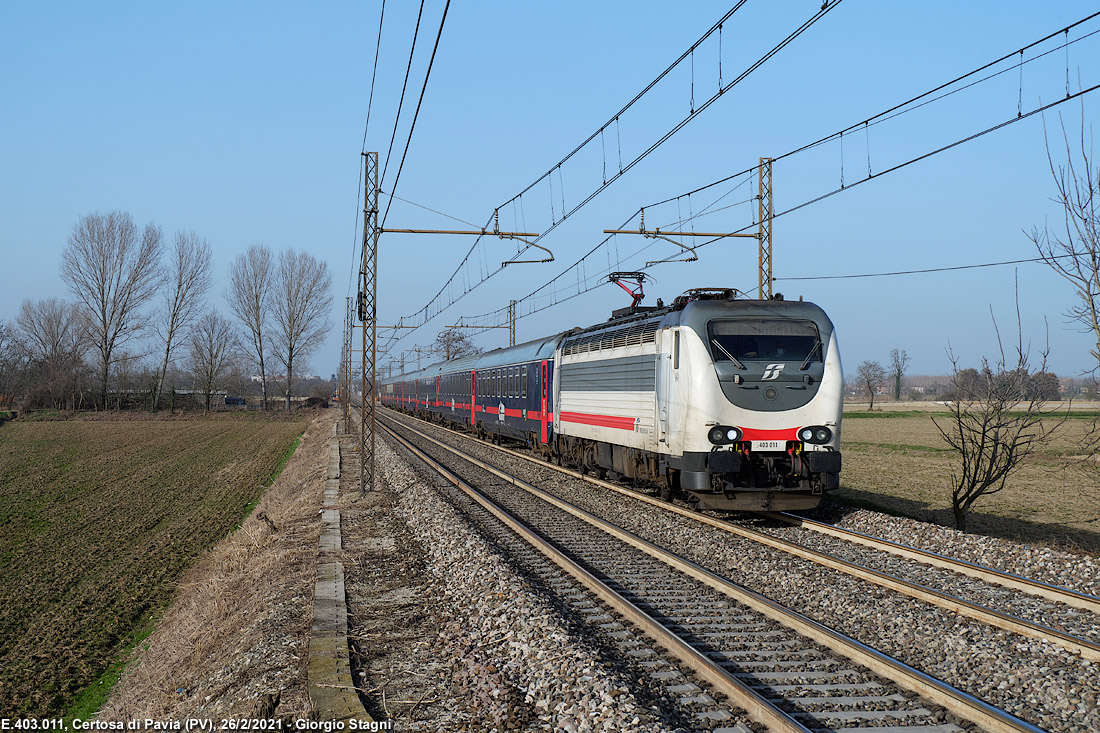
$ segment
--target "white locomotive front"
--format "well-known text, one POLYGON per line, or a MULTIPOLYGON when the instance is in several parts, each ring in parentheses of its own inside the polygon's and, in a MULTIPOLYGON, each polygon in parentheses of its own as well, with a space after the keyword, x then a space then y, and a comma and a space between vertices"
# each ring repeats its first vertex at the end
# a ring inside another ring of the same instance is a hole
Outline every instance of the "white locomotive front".
POLYGON ((833 326, 821 307, 802 301, 737 299, 731 289, 690 290, 667 308, 654 309, 564 337, 557 352, 555 450, 570 463, 631 478, 658 480, 667 496, 682 492, 705 509, 788 510, 815 507, 824 491, 837 487, 841 461, 839 447, 843 389, 842 370, 833 326))

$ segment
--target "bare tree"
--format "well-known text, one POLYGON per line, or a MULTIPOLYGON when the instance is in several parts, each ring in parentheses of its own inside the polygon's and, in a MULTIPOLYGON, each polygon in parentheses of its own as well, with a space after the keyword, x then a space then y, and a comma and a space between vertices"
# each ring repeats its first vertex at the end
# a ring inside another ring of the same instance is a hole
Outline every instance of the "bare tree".
POLYGON ((294 365, 310 355, 319 347, 332 324, 329 318, 332 304, 331 289, 331 277, 326 264, 306 252, 298 253, 292 249, 280 254, 278 277, 272 307, 275 325, 274 342, 277 357, 286 369, 285 407, 290 410, 293 387, 294 365))
POLYGON ((21 341, 19 332, 10 325, 0 321, 0 408, 10 410, 14 404, 17 393, 22 387, 25 380, 27 361, 27 350, 21 341))
POLYGON ((1086 136, 1084 108, 1083 107, 1080 137, 1080 159, 1075 157, 1063 122, 1061 127, 1066 159, 1065 165, 1056 165, 1050 149, 1049 134, 1047 138, 1047 156, 1056 191, 1055 202, 1061 205, 1065 217, 1064 234, 1034 227, 1029 236, 1047 265, 1071 284, 1077 302, 1065 314, 1095 338, 1095 348, 1090 351, 1096 362, 1095 368, 1100 368, 1100 171, 1093 159, 1091 134, 1086 136))
POLYGON ((161 231, 150 223, 140 235, 129 213, 114 211, 105 215, 93 214, 81 218, 75 227, 62 254, 61 275, 85 312, 87 332, 91 344, 98 352, 100 363, 100 404, 106 406, 109 376, 116 349, 140 333, 147 323, 140 309, 156 294, 160 280, 161 231))
POLYGON ((885 381, 886 377, 886 373, 883 367, 876 361, 864 361, 857 368, 858 377, 864 388, 867 392, 869 400, 869 411, 873 411, 874 398, 877 391, 885 381))
POLYGON ((212 284, 212 257, 209 244, 194 233, 177 232, 166 273, 164 294, 165 302, 156 326, 158 335, 164 344, 163 360, 157 375, 152 407, 155 412, 158 408, 173 351, 178 344, 177 336, 191 326, 203 306, 205 297, 212 284))
POLYGON ((910 362, 910 358, 905 350, 895 349, 890 350, 891 366, 890 376, 893 382, 893 391, 895 400, 901 400, 901 394, 902 380, 910 362))
POLYGON ((266 410, 268 405, 267 375, 265 365, 265 343, 275 275, 273 268, 271 252, 262 245, 252 245, 247 252, 234 260, 231 270, 231 284, 227 299, 233 312, 245 327, 248 335, 248 352, 259 368, 262 390, 262 408, 266 410))
POLYGON ((191 367, 198 386, 204 395, 204 412, 209 412, 213 393, 232 365, 234 358, 234 333, 231 323, 212 310, 199 321, 191 331, 188 346, 191 367))
MULTIPOLYGON (((1065 155, 1065 164, 1056 164, 1050 148, 1050 138, 1044 125, 1047 155, 1056 193, 1054 201, 1061 206, 1064 216, 1064 233, 1034 227, 1029 235, 1046 264, 1069 283, 1073 291, 1075 302, 1065 314, 1094 339, 1094 348, 1090 350, 1094 383, 1100 366, 1100 246, 1100 168, 1096 165, 1093 153, 1091 132, 1086 134, 1084 106, 1082 102, 1080 140, 1071 145, 1064 121, 1060 124, 1065 155), (1079 158, 1073 148, 1079 146, 1079 158)), ((1100 420, 1093 420, 1078 443, 1079 464, 1091 478, 1091 488, 1095 490, 1100 484, 1100 420)))
POLYGON ((482 353, 482 349, 474 344, 468 334, 459 329, 450 329, 439 332, 432 347, 432 351, 443 357, 446 361, 476 354, 482 353))
MULTIPOLYGON (((950 417, 943 423, 932 418, 946 443, 956 452, 957 464, 951 471, 952 489, 952 508, 957 529, 966 531, 968 514, 977 499, 1003 491, 1009 477, 1019 469, 1025 459, 1049 438, 1050 434, 1066 420, 1065 415, 1052 421, 1055 410, 1049 409, 1042 397, 1034 394, 1029 398, 1031 373, 1028 352, 1020 338, 1016 350, 1015 364, 1009 369, 999 335, 1000 358, 993 366, 984 357, 978 380, 958 368, 957 360, 950 348, 948 353, 953 365, 956 398, 950 403, 950 417)), ((1044 350, 1038 373, 1044 373, 1048 351, 1044 350)))
POLYGON ((61 407, 66 399, 75 401, 77 374, 82 368, 86 343, 84 339, 84 321, 79 309, 72 303, 54 297, 36 301, 24 300, 16 319, 24 336, 23 341, 26 346, 28 359, 35 365, 35 388, 31 390, 39 396, 35 402, 45 399, 53 407, 61 407))

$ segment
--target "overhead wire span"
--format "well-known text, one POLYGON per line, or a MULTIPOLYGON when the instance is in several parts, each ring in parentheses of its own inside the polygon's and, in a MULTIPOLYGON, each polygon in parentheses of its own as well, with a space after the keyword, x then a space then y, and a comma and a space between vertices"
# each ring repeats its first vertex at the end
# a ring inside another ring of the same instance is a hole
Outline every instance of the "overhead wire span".
MULTIPOLYGON (((904 162, 888 167, 861 180, 847 184, 821 195, 777 213, 772 218, 773 220, 850 189, 861 183, 878 178, 966 143, 1039 113, 1092 92, 1100 88, 1099 84, 1068 95, 1064 98, 1025 112, 1018 110, 1016 115, 1002 122, 921 155, 916 156, 904 162)), ((641 208, 627 220, 627 224, 643 210, 675 201, 685 196, 698 193, 719 183, 727 182, 739 176, 750 174, 760 166, 754 166, 738 173, 727 177, 716 183, 701 187, 675 197, 671 197, 655 204, 651 204, 641 208)), ((583 261, 601 248, 609 244, 610 237, 603 240, 581 258, 568 267, 550 281, 518 301, 518 305, 546 288, 551 287, 559 278, 576 269, 583 261)), ((957 269, 970 269, 974 267, 1017 263, 1016 262, 992 263, 985 265, 956 267, 952 268, 931 268, 928 272, 957 269)), ((602 283, 597 284, 586 289, 577 288, 577 292, 568 298, 564 298, 551 304, 554 305, 599 287, 602 283)), ((812 147, 812 144, 797 149, 775 159, 785 158, 812 147)), ((628 262, 647 247, 626 257, 619 258, 618 263, 628 262)), ((722 238, 715 238, 694 246, 697 250, 722 238)), ((490 317, 502 313, 503 308, 474 318, 490 317)), ((1072 28, 1090 19, 1100 16, 1100 11, 1069 27, 1072 28)), ((861 122, 844 129, 846 132, 861 127, 865 122, 861 122)), ((755 225, 755 222, 734 231, 743 232, 755 225)), ((777 280, 784 279, 788 280, 799 279, 825 279, 821 278, 773 278, 777 280)), ((1059 35, 1061 31, 1047 36, 1042 40, 1047 40, 1059 35)), ((534 309, 530 313, 537 312, 551 306, 550 305, 534 309)), ((896 105, 888 111, 895 111, 904 105, 896 105)), ((964 80, 974 72, 956 78, 964 80)), ((854 277, 862 277, 877 276, 876 274, 868 274, 854 277)), ((647 270, 650 266, 644 266, 636 269, 647 270)), ((920 99, 928 95, 926 94, 913 98, 920 99)), ((1001 58, 1010 58, 1016 52, 1001 58)), ((1017 262, 1028 262, 1037 260, 1021 260, 1017 262)), ((981 69, 989 68, 990 64, 986 64, 981 69)), ((947 85, 940 85, 937 90, 942 89, 947 85)), ((1081 37, 1086 38, 1099 31, 1081 37)), ((745 184, 741 182, 734 190, 745 184)), ((1034 43, 1024 48, 1033 48, 1034 43)), ((694 216, 701 216, 704 210, 694 216)), ((910 274, 906 271, 897 274, 910 274)), ((830 139, 834 136, 830 136, 822 140, 830 139)), ((682 220, 678 223, 682 224, 687 220, 682 220)), ((1077 41, 1066 41, 1070 44, 1077 41)), ((834 276, 838 278, 850 276, 834 276)), ((876 115, 872 120, 882 115, 876 115)), ((730 191, 722 196, 729 195, 730 191)), ((1041 55, 1032 58, 1040 58, 1041 55)), ((650 264, 659 264, 655 262, 650 264)))
MULTIPOLYGON (((1092 31, 1072 40, 1067 39, 1069 31, 1100 16, 1100 10, 1015 51, 1004 55, 880 112, 872 116, 811 142, 774 157, 775 163, 843 137, 866 126, 874 126, 924 107, 932 103, 966 90, 1016 69, 1019 64, 1027 64, 1041 59, 1065 47, 1068 54, 1068 46, 1081 42, 1099 33, 1100 29, 1092 31), (1029 58, 1023 59, 1016 64, 995 72, 937 96, 932 96, 958 83, 997 65, 1058 36, 1065 35, 1063 44, 1029 58)), ((691 195, 727 182, 754 170, 754 166, 667 199, 647 205, 648 208, 671 202, 682 196, 691 195)), ((1067 97, 1071 94, 1067 87, 1067 97)))
POLYGON ((1069 258, 1075 255, 1055 255, 1051 257, 1042 257, 976 264, 889 272, 814 276, 777 277, 773 280, 796 281, 850 279, 895 276, 953 271, 1037 262, 1044 262, 1050 259, 1069 258))
POLYGON ((378 180, 380 188, 385 180, 398 128, 403 108, 403 103, 414 57, 417 40, 424 7, 425 0, 421 1, 411 46, 404 80, 389 145, 387 152, 382 174, 378 180))
POLYGON ((437 34, 414 115, 412 120, 399 167, 393 183, 390 187, 391 197, 384 214, 379 224, 379 228, 384 228, 385 224, 407 155, 426 91, 438 49, 450 5, 450 0, 446 1, 437 34))
MULTIPOLYGON (((560 218, 555 211, 551 217, 552 223, 536 237, 519 249, 510 261, 515 261, 533 243, 538 242, 593 199, 635 165, 640 162, 711 105, 799 36, 826 14, 840 4, 842 0, 826 3, 811 17, 706 101, 701 104, 626 165, 621 162, 621 141, 618 134, 621 116, 679 64, 689 57, 698 46, 711 35, 747 1, 741 0, 675 61, 652 81, 617 113, 551 168, 514 196, 494 209, 498 210, 514 203, 545 179, 549 182, 551 206, 554 208, 553 171, 559 169, 559 184, 563 183, 559 168, 613 123, 615 123, 620 161, 618 173, 614 173, 571 208, 563 211, 560 218)), ((424 323, 456 303, 470 292, 486 282, 504 268, 498 268, 486 273, 460 296, 444 306, 437 306, 436 301, 462 269, 469 257, 482 241, 478 238, 448 280, 425 306, 402 318, 411 320, 425 316, 424 323), (434 307, 440 308, 433 314, 434 307)), ((563 191, 559 194, 564 209, 563 191)))
POLYGON ((410 205, 436 214, 471 227, 478 228, 478 225, 424 205, 415 202, 385 191, 380 191, 381 194, 389 196, 397 200, 410 205))
MULTIPOLYGON (((364 164, 361 156, 359 171, 359 179, 356 190, 357 194, 355 225, 353 233, 352 264, 349 268, 349 281, 347 293, 350 297, 352 286, 357 271, 356 263, 361 261, 362 257, 358 250, 362 245, 359 226, 359 217, 362 207, 363 180, 364 164)), ((366 143, 373 100, 380 49, 380 43, 385 11, 385 0, 382 0, 374 59, 365 125, 361 152, 366 152, 366 143)))

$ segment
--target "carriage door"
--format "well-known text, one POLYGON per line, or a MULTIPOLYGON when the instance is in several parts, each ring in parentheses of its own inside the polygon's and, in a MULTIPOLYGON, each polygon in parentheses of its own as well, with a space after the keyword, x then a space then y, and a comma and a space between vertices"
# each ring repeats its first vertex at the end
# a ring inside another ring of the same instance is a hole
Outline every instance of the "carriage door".
POLYGON ((656 372, 656 382, 657 436, 660 443, 666 443, 668 429, 670 386, 672 381, 673 337, 672 329, 663 329, 658 344, 655 366, 656 372))
POLYGON ((476 416, 475 412, 476 402, 476 371, 471 371, 470 376, 470 424, 472 427, 476 427, 476 416))
POLYGON ((547 432, 547 424, 549 419, 548 410, 548 364, 547 360, 542 360, 540 368, 540 412, 541 416, 540 421, 540 440, 543 445, 547 444, 548 437, 547 432))

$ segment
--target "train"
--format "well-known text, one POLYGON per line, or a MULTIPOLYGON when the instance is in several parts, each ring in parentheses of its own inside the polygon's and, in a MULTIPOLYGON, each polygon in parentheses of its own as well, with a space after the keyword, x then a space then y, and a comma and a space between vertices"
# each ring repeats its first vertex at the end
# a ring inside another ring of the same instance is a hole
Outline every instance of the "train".
POLYGON ((382 405, 495 441, 519 440, 550 461, 604 477, 654 485, 663 499, 683 498, 699 509, 743 511, 805 510, 817 506, 825 492, 839 487, 843 376, 835 328, 823 309, 804 300, 750 299, 729 288, 694 288, 675 298, 670 305, 621 309, 605 322, 379 379, 377 396, 382 405))

